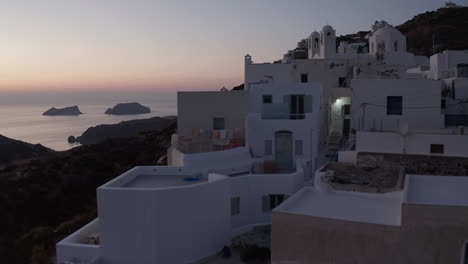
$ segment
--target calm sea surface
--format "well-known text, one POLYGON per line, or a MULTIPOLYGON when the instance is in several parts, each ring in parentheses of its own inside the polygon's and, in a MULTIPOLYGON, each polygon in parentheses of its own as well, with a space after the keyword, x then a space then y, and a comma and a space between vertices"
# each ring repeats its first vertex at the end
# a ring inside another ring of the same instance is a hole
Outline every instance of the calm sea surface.
POLYGON ((87 128, 101 124, 113 124, 128 120, 140 119, 144 119, 156 116, 161 116, 176 115, 176 92, 170 93, 144 93, 136 94, 132 93, 94 94, 51 94, 17 95, 0 94, 0 134, 12 138, 35 144, 39 143, 54 150, 67 150, 77 145, 67 143, 67 139, 69 135, 77 136, 81 135, 87 128), (103 114, 107 108, 113 107, 116 103, 127 103, 130 102, 138 102, 151 108, 152 113, 140 115, 115 116, 103 114), (83 114, 79 116, 42 116, 42 113, 52 107, 60 108, 77 104, 83 114))

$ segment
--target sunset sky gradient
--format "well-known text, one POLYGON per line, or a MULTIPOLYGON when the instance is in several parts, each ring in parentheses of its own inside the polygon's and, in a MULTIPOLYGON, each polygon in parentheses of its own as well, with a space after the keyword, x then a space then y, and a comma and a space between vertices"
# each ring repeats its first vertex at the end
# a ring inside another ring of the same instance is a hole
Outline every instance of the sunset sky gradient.
MULTIPOLYGON (((243 83, 243 56, 249 52, 256 63, 277 60, 289 49, 294 48, 297 41, 328 23, 336 29, 338 35, 369 29, 371 24, 378 19, 383 19, 394 25, 402 23, 419 13, 440 8, 444 2, 439 0, 276 0, 184 0, 151 1, 147 0, 33 0, 4 0, 0 4, 0 92, 122 90, 199 90, 218 89, 223 86, 230 87, 243 83)), ((454 1, 465 5, 467 0, 454 1)))

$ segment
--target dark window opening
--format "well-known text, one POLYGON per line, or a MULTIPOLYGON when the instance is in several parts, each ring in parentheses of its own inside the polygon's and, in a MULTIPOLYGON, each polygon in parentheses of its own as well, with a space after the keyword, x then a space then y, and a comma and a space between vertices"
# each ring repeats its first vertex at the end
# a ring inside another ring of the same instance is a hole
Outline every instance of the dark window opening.
POLYGON ((402 115, 402 96, 387 96, 387 115, 402 115))
POLYGON ((455 87, 455 80, 452 80, 452 97, 454 100, 456 96, 455 87))
POLYGON ((303 140, 296 140, 295 143, 295 154, 298 155, 303 155, 303 140))
POLYGON ((346 104, 342 106, 343 115, 350 115, 350 104, 346 104))
POLYGON ((439 154, 443 154, 444 152, 444 144, 431 144, 430 147, 430 153, 439 154))
POLYGON ((263 104, 272 104, 272 95, 263 95, 263 104))
POLYGON ((304 83, 308 83, 308 74, 306 73, 302 74, 301 75, 301 82, 304 83))
POLYGON ((263 196, 262 204, 262 208, 264 212, 269 212, 275 208, 282 203, 285 199, 285 195, 283 194, 271 194, 269 195, 263 196))
POLYGON ((213 130, 224 130, 225 128, 225 122, 224 118, 213 118, 213 130))
POLYGON ((304 95, 291 95, 290 98, 290 119, 303 119, 305 118, 304 105, 304 95))
POLYGON ((398 41, 395 41, 394 44, 394 51, 397 52, 398 50, 398 41))
POLYGON ((344 88, 347 87, 346 77, 339 77, 338 81, 339 85, 340 88, 344 88))
POLYGON ((238 215, 240 214, 240 197, 235 197, 231 198, 231 216, 238 215))
POLYGON ((446 99, 441 99, 441 109, 444 109, 442 110, 446 109, 446 99))

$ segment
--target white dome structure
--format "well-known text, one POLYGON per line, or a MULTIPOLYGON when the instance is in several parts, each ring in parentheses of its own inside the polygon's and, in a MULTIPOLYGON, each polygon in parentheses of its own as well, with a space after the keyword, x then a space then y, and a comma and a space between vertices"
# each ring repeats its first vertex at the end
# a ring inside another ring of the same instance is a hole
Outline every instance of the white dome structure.
POLYGON ((370 34, 369 41, 369 47, 370 53, 377 57, 378 59, 382 59, 385 53, 406 53, 406 37, 398 30, 392 26, 387 24, 379 28, 376 28, 374 32, 370 34))
POLYGON ((329 25, 327 25, 323 27, 321 34, 321 43, 320 50, 321 58, 331 58, 335 57, 336 53, 336 33, 334 29, 329 25))

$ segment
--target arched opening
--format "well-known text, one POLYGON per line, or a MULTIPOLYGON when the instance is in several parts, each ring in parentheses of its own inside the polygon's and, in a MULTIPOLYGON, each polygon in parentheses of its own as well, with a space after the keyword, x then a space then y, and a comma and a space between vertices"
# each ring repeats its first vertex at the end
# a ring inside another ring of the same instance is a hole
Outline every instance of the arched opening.
POLYGON ((293 133, 290 131, 276 131, 275 134, 275 159, 278 165, 281 170, 290 170, 294 168, 293 159, 293 133))
POLYGON ((318 48, 319 46, 319 38, 316 37, 314 40, 314 48, 318 48))

